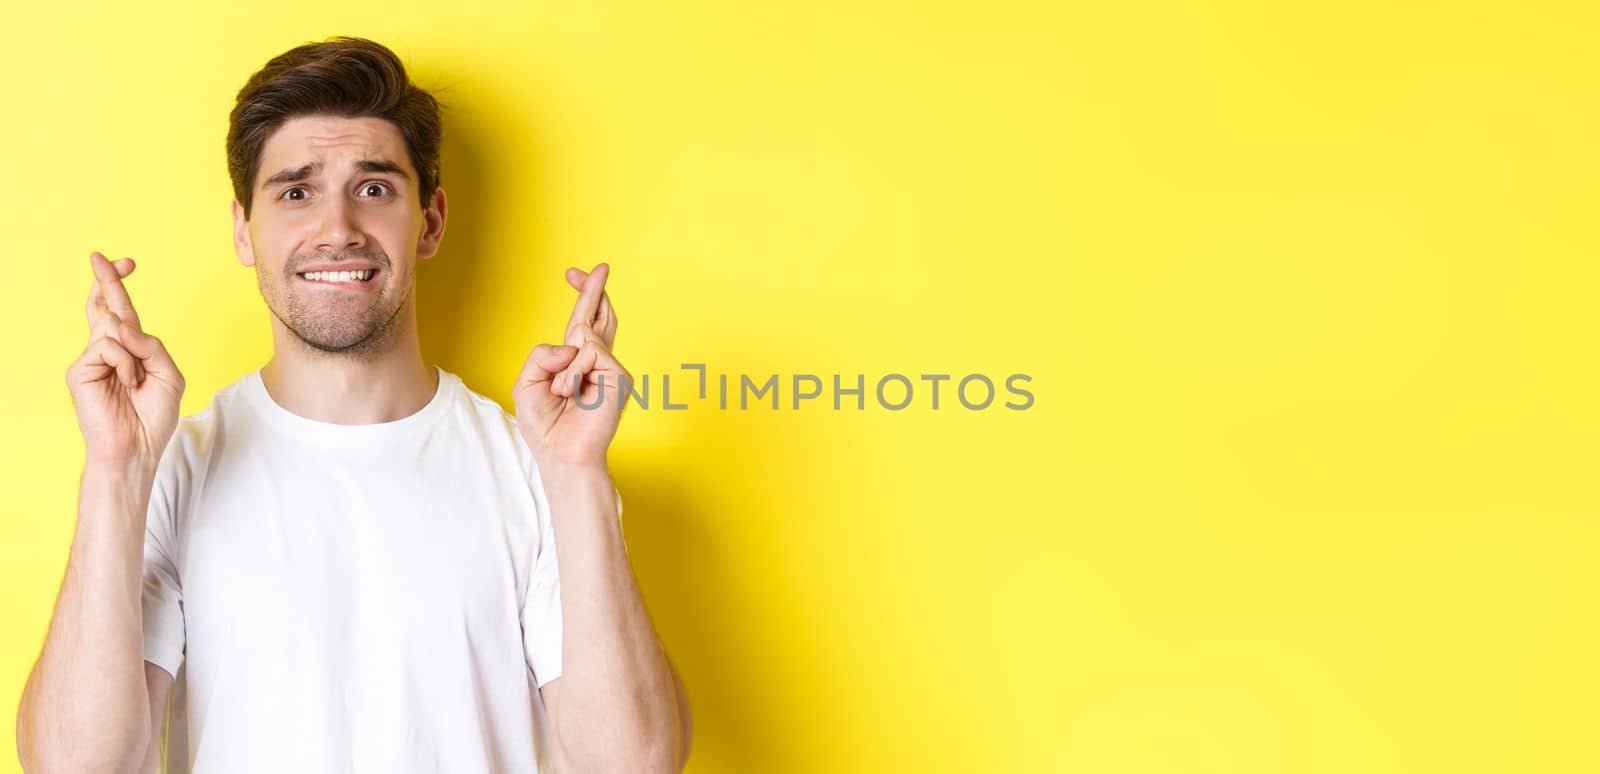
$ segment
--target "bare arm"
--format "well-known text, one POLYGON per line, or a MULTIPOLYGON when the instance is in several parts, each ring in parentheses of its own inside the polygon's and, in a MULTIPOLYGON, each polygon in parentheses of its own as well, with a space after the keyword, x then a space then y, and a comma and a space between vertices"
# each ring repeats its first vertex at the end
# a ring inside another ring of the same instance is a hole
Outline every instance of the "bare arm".
MULTIPOLYGON (((146 660, 144 664, 144 679, 149 701, 150 733, 142 759, 136 771, 140 774, 157 774, 161 760, 162 734, 164 730, 164 722, 174 677, 162 668, 146 660)), ((68 763, 60 766, 44 765, 38 767, 40 771, 75 770, 97 770, 87 763, 80 765, 68 763)), ((33 765, 26 763, 32 756, 24 756, 25 770, 33 770, 33 765)), ((21 728, 21 716, 19 713, 19 741, 24 737, 21 728)), ((118 769, 108 767, 107 771, 113 771, 118 769)))
POLYGON ((562 514, 556 528, 557 553, 560 558, 563 623, 563 673, 540 690, 555 728, 557 771, 680 772, 686 763, 688 746, 686 704, 679 681, 656 634, 636 584, 623 542, 610 478, 602 472, 572 473, 552 470, 545 480, 552 513, 562 514))
POLYGON ((610 267, 602 262, 591 273, 569 267, 566 281, 580 291, 562 346, 536 345, 514 387, 518 424, 538 464, 554 528, 555 553, 559 558, 562 619, 562 675, 542 687, 554 731, 557 769, 660 774, 681 771, 686 755, 688 726, 681 686, 657 636, 634 577, 621 530, 618 495, 606 464, 606 451, 617 430, 624 404, 621 383, 634 380, 611 353, 617 326, 615 310, 603 287, 610 267))
MULTIPOLYGON (((690 752, 692 733, 692 718, 688 697, 675 667, 668 657, 668 662, 674 686, 679 724, 678 730, 680 742, 677 763, 679 772, 686 767, 690 752)), ((551 717, 565 716, 565 711, 558 708, 562 701, 562 678, 559 677, 546 684, 541 690, 541 699, 551 717)), ((573 768, 564 750, 557 748, 556 753, 556 763, 559 772, 573 768)))
POLYGON ((86 468, 82 477, 79 516, 66 571, 42 653, 28 678, 18 715, 18 752, 25 770, 44 772, 129 772, 142 757, 151 735, 150 699, 144 672, 140 594, 145 513, 151 477, 140 471, 125 472, 86 468))
POLYGON ((90 260, 97 277, 87 310, 92 340, 66 373, 85 443, 85 465, 81 476, 76 526, 65 572, 43 648, 26 682, 17 718, 18 753, 26 772, 136 772, 145 761, 151 739, 160 733, 155 698, 164 709, 167 687, 149 679, 143 655, 142 582, 144 537, 150 496, 160 456, 175 429, 183 380, 160 342, 142 331, 120 278, 133 270, 131 259, 112 264, 96 252, 90 260))

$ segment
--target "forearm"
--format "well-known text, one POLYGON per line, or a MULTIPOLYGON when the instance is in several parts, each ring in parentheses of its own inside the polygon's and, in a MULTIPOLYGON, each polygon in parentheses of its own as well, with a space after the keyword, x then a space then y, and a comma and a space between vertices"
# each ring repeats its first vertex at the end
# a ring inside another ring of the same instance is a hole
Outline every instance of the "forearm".
POLYGON ((612 479, 604 468, 551 468, 545 474, 545 487, 553 517, 560 570, 563 619, 563 710, 556 733, 567 753, 587 770, 614 771, 679 771, 680 721, 675 680, 636 583, 623 540, 612 479))
POLYGON ((87 465, 80 481, 79 512, 67 566, 43 649, 25 687, 18 717, 18 750, 28 771, 126 771, 141 763, 150 733, 149 704, 143 666, 141 583, 145 515, 154 474, 150 465, 114 469, 87 465))

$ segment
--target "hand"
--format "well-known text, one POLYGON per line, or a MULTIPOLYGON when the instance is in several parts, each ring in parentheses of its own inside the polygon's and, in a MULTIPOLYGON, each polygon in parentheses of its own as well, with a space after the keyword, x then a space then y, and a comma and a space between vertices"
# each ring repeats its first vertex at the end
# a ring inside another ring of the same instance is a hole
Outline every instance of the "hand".
POLYGON ((131 257, 113 263, 97 251, 89 256, 95 279, 85 309, 92 334, 83 354, 67 368, 66 380, 76 408, 80 429, 84 438, 88 463, 123 467, 135 464, 153 470, 176 427, 185 380, 159 339, 144 332, 122 280, 136 268, 131 257))
POLYGON ((611 354, 618 321, 604 288, 610 267, 602 262, 589 273, 570 267, 566 274, 567 282, 580 291, 562 345, 539 344, 533 349, 520 372, 513 390, 518 426, 541 465, 605 466, 607 449, 619 425, 623 403, 622 380, 632 383, 632 376, 611 354), (574 383, 582 384, 574 396, 574 383))

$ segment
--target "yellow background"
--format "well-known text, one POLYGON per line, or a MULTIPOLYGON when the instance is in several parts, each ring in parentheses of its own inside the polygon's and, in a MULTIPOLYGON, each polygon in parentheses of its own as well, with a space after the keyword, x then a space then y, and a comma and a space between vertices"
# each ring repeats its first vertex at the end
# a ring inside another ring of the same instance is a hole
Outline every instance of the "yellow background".
POLYGON ((1597 198, 1595 13, 1576 3, 751 3, 200 3, 168 11, 132 3, 13 5, 0 28, 5 188, 0 213, 4 431, 0 465, 1 770, 15 770, 10 719, 48 620, 73 528, 81 447, 62 373, 84 344, 89 250, 140 260, 129 286, 149 330, 164 338, 188 377, 184 414, 270 355, 267 319, 253 277, 232 255, 223 141, 234 92, 272 54, 328 34, 361 34, 391 45, 448 106, 442 177, 452 208, 444 248, 420 277, 425 353, 501 403, 529 347, 559 336, 573 297, 561 270, 610 261, 622 363, 655 376, 701 361, 715 374, 866 374, 1032 374, 1033 409, 966 411, 945 391, 935 412, 922 391, 908 410, 831 411, 830 395, 796 410, 631 411, 612 451, 632 557, 656 623, 690 690, 697 726, 690 772, 1586 772, 1600 770, 1597 591, 1597 198))

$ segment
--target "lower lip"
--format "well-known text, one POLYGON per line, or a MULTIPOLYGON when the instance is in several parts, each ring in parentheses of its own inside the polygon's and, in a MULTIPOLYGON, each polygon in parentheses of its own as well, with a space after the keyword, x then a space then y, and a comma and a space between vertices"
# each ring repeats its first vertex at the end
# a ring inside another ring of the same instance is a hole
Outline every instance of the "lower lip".
POLYGON ((356 291, 366 291, 376 287, 381 270, 374 270, 372 275, 367 280, 342 280, 338 281, 318 280, 309 280, 299 274, 295 275, 304 283, 315 286, 323 286, 333 289, 356 291))

